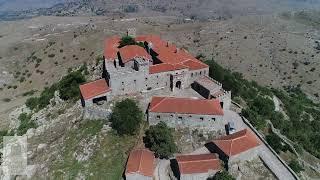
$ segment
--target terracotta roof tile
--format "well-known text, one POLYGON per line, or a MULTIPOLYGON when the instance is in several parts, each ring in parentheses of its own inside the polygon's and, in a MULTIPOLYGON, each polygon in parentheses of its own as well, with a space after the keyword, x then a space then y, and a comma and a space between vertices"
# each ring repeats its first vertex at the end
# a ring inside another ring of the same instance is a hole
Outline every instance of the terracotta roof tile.
POLYGON ((213 141, 213 143, 217 145, 225 154, 229 156, 229 157, 246 151, 252 148, 259 146, 261 143, 260 141, 252 131, 248 129, 244 129, 233 134, 225 136, 213 141))
POLYGON ((220 170, 221 168, 220 162, 218 158, 218 157, 213 154, 202 154, 200 155, 187 155, 177 156, 176 159, 178 163, 180 173, 183 174, 184 174, 205 173, 211 170, 220 170))
MULTIPOLYGON (((135 40, 139 42, 147 42, 151 45, 153 50, 158 54, 157 58, 163 63, 171 64, 177 66, 187 66, 191 70, 196 70, 201 69, 209 67, 208 66, 192 56, 192 55, 183 49, 179 49, 173 44, 163 40, 159 36, 155 35, 142 35, 136 37, 135 40)), ((132 48, 132 46, 126 46, 122 48, 118 49, 120 38, 121 37, 115 36, 106 39, 105 46, 104 55, 106 59, 114 60, 117 56, 117 52, 119 51, 124 62, 124 63, 129 61, 137 55, 139 56, 143 56, 147 59, 151 58, 145 50, 143 51, 139 48, 132 48)), ((159 71, 160 72, 165 72, 166 70, 171 71, 173 66, 163 65, 165 66, 160 66, 153 68, 155 73, 159 71)), ((154 72, 151 70, 151 74, 154 72)))
POLYGON ((153 175, 154 170, 155 166, 155 158, 153 152, 152 152, 147 149, 137 149, 131 151, 127 162, 125 175, 135 173, 150 177, 154 176, 153 175))
POLYGON ((129 46, 125 46, 119 49, 119 52, 122 59, 123 63, 125 63, 131 60, 136 57, 142 57, 147 60, 150 60, 151 58, 151 57, 143 47, 136 45, 127 45, 129 46))
POLYGON ((100 79, 98 80, 84 84, 83 84, 79 86, 82 97, 86 100, 102 94, 108 92, 112 90, 108 87, 108 86, 105 80, 106 79, 100 79))
POLYGON ((119 46, 120 38, 119 36, 113 36, 109 38, 108 38, 105 40, 104 55, 107 60, 113 60, 117 58, 118 46, 119 46))
POLYGON ((188 69, 188 67, 180 64, 174 64, 163 63, 159 64, 153 65, 149 67, 149 73, 152 74, 164 72, 179 70, 184 69, 188 69))
POLYGON ((223 109, 221 108, 219 100, 215 99, 199 99, 187 98, 165 97, 153 97, 151 101, 149 110, 150 112, 169 113, 193 114, 214 115, 223 115, 223 109))

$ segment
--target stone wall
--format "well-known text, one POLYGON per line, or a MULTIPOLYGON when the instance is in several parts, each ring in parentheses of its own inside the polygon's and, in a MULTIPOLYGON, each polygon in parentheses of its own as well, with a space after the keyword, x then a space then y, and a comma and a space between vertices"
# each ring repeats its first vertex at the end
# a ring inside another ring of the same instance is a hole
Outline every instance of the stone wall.
POLYGON ((108 92, 107 92, 103 94, 99 95, 89 99, 83 100, 85 99, 81 98, 81 103, 83 107, 85 106, 87 107, 95 105, 93 103, 93 99, 99 98, 105 96, 106 96, 107 100, 108 101, 112 100, 112 96, 110 91, 108 92))
POLYGON ((84 119, 89 119, 93 120, 100 119, 109 119, 111 112, 111 111, 106 110, 108 109, 100 108, 95 106, 91 106, 89 107, 85 107, 83 110, 84 119))
POLYGON ((223 109, 225 110, 229 110, 231 106, 232 102, 231 95, 231 91, 225 91, 224 94, 221 95, 216 98, 217 100, 218 98, 220 102, 223 102, 223 109))
POLYGON ((254 158, 258 157, 258 154, 260 146, 256 146, 258 147, 255 147, 239 154, 229 157, 228 163, 229 167, 233 164, 235 163, 247 161, 253 160, 254 158))
POLYGON ((170 76, 171 72, 161 72, 163 73, 150 74, 147 80, 146 79, 146 84, 149 90, 150 89, 155 89, 164 87, 169 89, 170 87, 170 76))
POLYGON ((187 114, 167 113, 162 113, 148 112, 148 120, 150 125, 154 125, 160 122, 161 121, 165 122, 167 125, 173 128, 182 128, 186 127, 195 128, 207 129, 218 130, 224 130, 225 128, 225 123, 223 120, 223 116, 213 115, 207 115, 187 114))
POLYGON ((197 79, 200 77, 206 75, 204 76, 209 76, 209 68, 210 67, 198 70, 192 70, 188 71, 188 73, 187 77, 189 86, 197 79))
POLYGON ((130 174, 126 174, 126 180, 152 180, 153 178, 154 177, 149 177, 134 173, 130 174))
POLYGON ((187 174, 183 174, 180 176, 180 180, 205 180, 210 177, 214 175, 214 173, 215 175, 217 171, 212 171, 205 173, 201 173, 187 174))

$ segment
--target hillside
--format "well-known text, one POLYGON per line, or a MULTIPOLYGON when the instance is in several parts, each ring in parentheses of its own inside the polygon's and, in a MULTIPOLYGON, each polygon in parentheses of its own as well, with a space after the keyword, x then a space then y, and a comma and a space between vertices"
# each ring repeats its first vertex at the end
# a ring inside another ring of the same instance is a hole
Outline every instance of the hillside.
MULTIPOLYGON (((312 155, 320 156, 316 147, 310 146, 310 136, 320 136, 314 128, 319 126, 317 119, 320 85, 320 49, 319 10, 301 10, 300 8, 318 8, 319 0, 289 0, 285 1, 273 0, 252 0, 202 1, 177 0, 173 2, 168 0, 154 0, 150 1, 134 0, 129 4, 124 1, 104 0, 82 1, 67 1, 59 0, 41 4, 36 0, 30 0, 30 3, 22 5, 21 0, 9 1, 0 0, 0 18, 12 20, 23 19, 14 21, 0 21, 0 130, 16 128, 19 114, 26 109, 22 108, 28 98, 39 96, 45 88, 57 82, 72 70, 87 65, 89 73, 86 81, 95 80, 101 76, 101 70, 98 66, 102 59, 104 39, 112 35, 125 35, 128 28, 136 28, 138 34, 155 34, 184 48, 201 60, 213 60, 229 71, 241 73, 245 80, 234 84, 231 82, 228 86, 249 84, 248 91, 242 92, 237 100, 245 107, 253 106, 243 101, 246 93, 255 93, 255 88, 259 89, 263 86, 289 91, 291 98, 277 91, 271 91, 280 98, 279 107, 289 117, 278 124, 274 119, 269 120, 262 116, 258 116, 265 125, 261 132, 267 134, 267 124, 271 122, 285 138, 290 138, 292 144, 303 149, 298 158, 291 150, 279 153, 287 161, 297 158, 307 167, 303 175, 304 179, 319 178, 319 160, 312 155), (16 7, 20 5, 21 11, 11 11, 9 7, 16 7), (302 95, 297 89, 301 89, 307 96, 302 95)), ((106 121, 100 121, 96 124, 88 122, 83 116, 79 102, 64 102, 56 99, 56 105, 32 115, 41 126, 27 133, 30 138, 31 164, 38 164, 32 173, 37 177, 50 176, 61 177, 65 171, 73 177, 97 177, 106 171, 113 177, 120 177, 129 151, 136 142, 137 137, 120 137, 109 131, 106 121), (109 149, 121 149, 121 151, 113 151, 109 149), (89 163, 83 166, 82 160, 89 163), (106 169, 101 171, 100 166, 106 169), (115 159, 120 159, 114 164, 115 159)))

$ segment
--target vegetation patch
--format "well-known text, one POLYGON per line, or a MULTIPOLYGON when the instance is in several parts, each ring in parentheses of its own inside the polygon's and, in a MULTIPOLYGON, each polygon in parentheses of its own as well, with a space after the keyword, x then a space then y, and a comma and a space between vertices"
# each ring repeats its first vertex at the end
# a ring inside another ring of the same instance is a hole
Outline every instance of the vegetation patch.
POLYGON ((290 161, 289 165, 291 169, 297 173, 299 173, 304 170, 304 169, 297 160, 293 160, 291 161, 290 161))
POLYGON ((174 142, 174 138, 172 132, 173 130, 168 127, 165 123, 161 121, 161 122, 156 125, 152 126, 146 131, 144 139, 145 146, 151 150, 154 151, 156 156, 162 158, 168 158, 172 156, 177 150, 177 146, 174 142))
POLYGON ((104 134, 100 132, 105 121, 101 120, 91 120, 81 123, 78 128, 70 131, 67 135, 64 148, 61 151, 62 156, 61 160, 56 159, 53 163, 50 173, 54 179, 74 179, 80 175, 90 179, 99 179, 102 177, 108 177, 107 179, 117 180, 121 179, 125 166, 126 161, 128 154, 135 144, 136 136, 120 136, 113 132, 111 132, 104 134), (97 143, 93 149, 92 155, 86 160, 78 162, 73 153, 84 147, 80 147, 81 141, 94 138, 96 135, 97 143))
POLYGON ((37 92, 37 90, 31 90, 29 91, 28 91, 22 94, 22 96, 30 96, 34 95, 35 92, 37 92))
POLYGON ((209 178, 207 179, 209 180, 235 180, 235 178, 231 176, 228 172, 229 171, 221 171, 217 173, 213 176, 215 177, 209 178))
POLYGON ((21 113, 18 118, 20 122, 20 124, 18 128, 16 130, 17 135, 20 136, 24 135, 29 129, 33 128, 37 128, 37 127, 36 123, 32 120, 31 121, 32 114, 22 113, 21 113))
POLYGON ((84 75, 82 74, 82 70, 77 70, 79 71, 74 71, 63 77, 59 82, 54 84, 49 87, 45 88, 42 92, 39 97, 32 97, 26 100, 26 106, 33 110, 38 110, 42 109, 47 106, 50 102, 50 101, 54 96, 55 91, 59 91, 60 95, 60 97, 64 100, 76 100, 80 98, 80 94, 79 85, 80 84, 86 81, 84 75))
POLYGON ((144 48, 144 44, 141 42, 136 42, 134 38, 130 36, 123 36, 120 41, 119 44, 118 48, 119 48, 129 45, 136 45, 140 46, 144 48))
POLYGON ((275 128, 279 129, 281 133, 293 141, 297 143, 309 152, 319 158, 320 158, 320 104, 316 104, 311 100, 297 87, 287 87, 283 90, 263 87, 252 81, 245 80, 241 74, 223 68, 213 60, 207 61, 206 62, 210 67, 209 75, 223 84, 224 89, 232 91, 232 98, 237 100, 241 99, 245 101, 245 107, 242 112, 242 115, 248 119, 256 128, 261 130, 267 128, 266 124, 266 120, 270 120, 273 124, 275 128), (279 98, 283 104, 283 108, 288 118, 285 118, 282 113, 274 111, 274 104, 272 100, 273 95, 279 98))
POLYGON ((135 101, 131 99, 126 99, 124 100, 116 103, 114 109, 113 107, 113 112, 111 115, 110 120, 112 123, 112 128, 116 130, 118 134, 123 135, 133 135, 136 133, 140 126, 143 117, 143 113, 142 112, 135 101))

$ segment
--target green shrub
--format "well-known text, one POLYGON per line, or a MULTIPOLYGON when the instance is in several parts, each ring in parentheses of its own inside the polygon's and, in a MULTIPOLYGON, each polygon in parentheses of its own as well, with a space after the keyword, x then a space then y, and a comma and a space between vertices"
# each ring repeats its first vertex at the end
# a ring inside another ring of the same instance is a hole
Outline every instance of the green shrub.
POLYGON ((58 90, 59 90, 61 99, 66 100, 72 100, 79 99, 80 97, 79 84, 85 82, 85 78, 82 74, 81 71, 74 71, 65 76, 57 83, 45 88, 42 92, 39 97, 34 97, 27 99, 26 103, 27 107, 28 107, 33 110, 38 110, 42 109, 47 106, 50 102, 50 101, 54 96, 54 92, 58 90))
POLYGON ((130 99, 126 99, 116 103, 110 118, 110 120, 112 123, 112 128, 116 130, 118 134, 123 135, 132 135, 136 133, 136 132, 139 128, 143 117, 143 113, 142 112, 135 101, 130 99))
POLYGON ((123 36, 120 41, 119 44, 118 48, 119 48, 129 45, 137 45, 137 43, 133 37, 129 36, 123 36))
POLYGON ((34 94, 34 93, 38 91, 36 90, 31 90, 29 91, 28 91, 22 94, 22 96, 30 96, 34 94))
POLYGON ((162 158, 168 158, 172 156, 177 150, 176 144, 174 143, 174 139, 172 134, 172 130, 163 122, 161 122, 156 125, 152 126, 146 131, 144 139, 144 144, 145 142, 146 147, 153 151, 154 151, 156 156, 162 158))
POLYGON ((32 110, 37 108, 38 106, 38 99, 40 98, 34 97, 30 97, 32 98, 28 98, 26 101, 26 106, 32 110))
POLYGON ((102 56, 97 56, 96 59, 96 63, 95 64, 96 66, 100 64, 99 63, 103 61, 104 60, 102 56))
POLYGON ((29 129, 38 127, 37 126, 35 122, 31 120, 32 115, 30 113, 29 115, 26 113, 21 113, 18 118, 20 120, 20 124, 18 128, 17 129, 17 135, 19 135, 20 136, 25 134, 28 130, 29 129))
POLYGON ((5 98, 1 100, 4 102, 10 102, 12 100, 9 98, 5 98))
POLYGON ((242 115, 250 121, 250 123, 258 129, 264 129, 262 128, 266 127, 266 121, 259 116, 258 113, 253 110, 249 108, 245 108, 247 109, 242 109, 242 115))
POLYGON ((51 58, 55 57, 55 54, 49 54, 48 57, 51 58))
POLYGON ((72 100, 79 99, 80 97, 80 95, 79 84, 83 83, 86 81, 84 76, 82 75, 81 71, 75 71, 68 74, 68 75, 63 77, 59 82, 57 86, 60 93, 60 95, 61 99, 66 100, 72 100))
POLYGON ((272 133, 272 134, 266 136, 266 140, 271 147, 278 153, 280 152, 280 149, 281 151, 283 147, 281 142, 281 138, 277 136, 278 135, 272 133))
POLYGON ((235 180, 235 178, 230 175, 227 171, 221 171, 217 173, 216 173, 213 178, 208 178, 208 180, 235 180))
POLYGON ((291 160, 289 164, 290 168, 297 173, 299 173, 304 170, 304 169, 297 160, 291 160))

